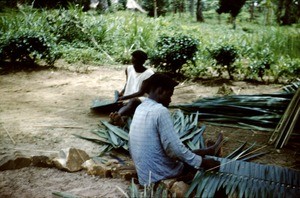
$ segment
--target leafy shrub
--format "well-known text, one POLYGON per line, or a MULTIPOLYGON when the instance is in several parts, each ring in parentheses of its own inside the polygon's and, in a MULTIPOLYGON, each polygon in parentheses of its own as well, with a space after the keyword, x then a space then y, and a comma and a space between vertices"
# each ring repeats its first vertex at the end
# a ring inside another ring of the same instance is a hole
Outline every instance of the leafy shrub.
POLYGON ((212 75, 211 70, 213 70, 209 68, 208 65, 211 65, 211 59, 206 59, 208 58, 202 55, 201 51, 197 54, 201 54, 201 56, 197 55, 197 57, 195 61, 195 65, 186 65, 188 64, 183 65, 182 70, 181 70, 183 73, 185 77, 196 80, 199 79, 201 79, 207 77, 211 77, 212 75), (195 66, 196 64, 196 68, 195 66))
POLYGON ((221 46, 211 50, 209 50, 211 56, 216 62, 216 66, 218 74, 221 76, 223 68, 227 68, 226 69, 229 75, 230 79, 233 79, 233 74, 235 70, 235 68, 233 64, 237 58, 238 56, 238 52, 235 46, 226 44, 226 45, 221 46))
POLYGON ((15 62, 26 64, 34 64, 38 60, 43 60, 49 65, 54 65, 55 60, 59 58, 58 54, 55 54, 52 50, 52 43, 44 36, 35 34, 34 36, 29 33, 25 33, 20 35, 9 38, 7 40, 0 43, 0 62, 11 61, 9 62, 17 63, 15 62))
POLYGON ((254 75, 257 75, 263 82, 263 78, 266 72, 266 71, 271 69, 271 65, 275 63, 274 58, 269 48, 267 47, 266 47, 260 51, 257 51, 254 55, 255 60, 249 65, 250 71, 250 77, 254 75))
POLYGON ((276 68, 277 73, 278 74, 274 76, 277 78, 277 79, 281 77, 285 77, 289 79, 289 81, 293 81, 294 80, 299 79, 300 73, 300 59, 294 59, 281 57, 278 61, 279 68, 276 68))
POLYGON ((269 71, 270 69, 271 64, 267 61, 269 60, 263 59, 265 60, 255 60, 251 63, 249 67, 250 69, 250 74, 248 75, 248 79, 249 77, 251 78, 255 76, 259 77, 263 82, 263 77, 268 69, 269 71))
POLYGON ((72 12, 68 10, 59 10, 59 12, 48 16, 47 19, 49 26, 51 34, 52 32, 57 38, 58 42, 62 42, 63 41, 68 42, 81 41, 88 41, 89 39, 88 35, 84 31, 83 24, 80 17, 81 11, 77 9, 74 8, 74 11, 72 12))
POLYGON ((156 44, 156 49, 154 53, 150 57, 150 62, 156 67, 160 70, 167 72, 170 72, 176 74, 180 73, 181 67, 189 61, 194 61, 195 56, 198 49, 199 42, 191 37, 184 35, 167 36, 163 35, 165 36, 160 36, 156 44))

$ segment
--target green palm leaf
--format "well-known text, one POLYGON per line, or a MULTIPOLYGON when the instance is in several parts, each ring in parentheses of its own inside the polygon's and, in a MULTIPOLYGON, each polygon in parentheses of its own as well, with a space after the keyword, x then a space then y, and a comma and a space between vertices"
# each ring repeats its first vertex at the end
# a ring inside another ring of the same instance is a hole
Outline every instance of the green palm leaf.
POLYGON ((198 185, 199 184, 198 180, 203 176, 201 175, 205 173, 198 171, 195 175, 193 179, 192 183, 191 183, 189 188, 185 195, 187 197, 189 197, 198 185))
MULTIPOLYGON (((241 197, 299 197, 300 193, 300 172, 290 169, 277 166, 265 165, 237 160, 235 161, 229 159, 223 158, 211 157, 220 161, 222 165, 221 166, 219 172, 203 172, 198 174, 198 176, 194 178, 191 185, 193 189, 197 189, 196 195, 200 197, 214 196, 217 190, 223 187, 225 190, 226 195, 231 196, 236 193, 241 197), (196 180, 200 183, 196 184, 196 180), (205 191, 204 188, 208 188, 205 191)), ((186 196, 189 197, 193 191, 189 190, 186 196)))
MULTIPOLYGON (((206 127, 204 125, 200 127, 198 125, 198 113, 193 114, 189 115, 184 115, 181 110, 177 110, 171 113, 174 124, 174 129, 178 134, 182 142, 186 145, 192 150, 203 148, 205 147, 204 142, 203 135, 202 137, 204 131, 206 127)), ((106 121, 100 119, 100 128, 91 132, 100 137, 98 139, 94 138, 85 137, 77 135, 76 136, 80 138, 88 140, 100 144, 108 144, 112 147, 116 149, 119 148, 124 148, 127 152, 129 148, 128 145, 128 139, 129 130, 131 119, 129 119, 127 125, 123 128, 113 125, 106 121)))
POLYGON ((236 156, 242 151, 245 146, 247 142, 244 142, 243 144, 234 151, 227 156, 226 158, 231 159, 236 156))
POLYGON ((100 122, 111 131, 119 137, 123 139, 124 140, 128 141, 128 132, 116 126, 111 124, 106 121, 102 121, 102 119, 100 122))

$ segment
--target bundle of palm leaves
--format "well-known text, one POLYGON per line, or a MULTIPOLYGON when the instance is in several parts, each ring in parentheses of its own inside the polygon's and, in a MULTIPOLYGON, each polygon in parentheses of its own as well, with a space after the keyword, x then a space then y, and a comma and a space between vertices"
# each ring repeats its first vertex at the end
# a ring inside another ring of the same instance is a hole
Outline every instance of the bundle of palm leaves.
POLYGON ((218 125, 236 127, 249 129, 253 129, 265 131, 271 131, 275 128, 293 96, 293 93, 277 93, 275 94, 247 95, 233 95, 221 97, 213 97, 200 99, 190 104, 185 104, 173 105, 172 108, 178 108, 188 113, 199 113, 199 121, 205 121, 208 123, 218 125))
POLYGON ((188 104, 180 104, 171 106, 171 108, 178 108, 190 114, 197 113, 199 114, 199 121, 204 121, 213 125, 217 125, 235 127, 265 131, 273 131, 276 127, 297 90, 300 86, 300 79, 297 81, 282 88, 282 92, 271 94, 242 95, 232 95, 221 97, 210 97, 197 100, 195 102, 188 104))

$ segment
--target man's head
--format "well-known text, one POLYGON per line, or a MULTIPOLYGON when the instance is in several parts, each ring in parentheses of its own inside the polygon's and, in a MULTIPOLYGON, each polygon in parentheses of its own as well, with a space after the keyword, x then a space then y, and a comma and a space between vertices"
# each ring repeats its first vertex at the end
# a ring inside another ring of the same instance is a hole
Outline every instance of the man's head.
POLYGON ((144 51, 140 50, 136 50, 131 54, 132 56, 132 63, 135 64, 141 64, 141 65, 145 63, 145 62, 148 58, 147 54, 144 51))
POLYGON ((149 98, 153 99, 159 103, 163 104, 166 107, 168 107, 171 102, 171 98, 173 94, 174 90, 174 86, 175 88, 178 84, 179 83, 173 80, 173 79, 166 75, 161 73, 156 73, 147 79, 147 90, 149 94, 149 98))

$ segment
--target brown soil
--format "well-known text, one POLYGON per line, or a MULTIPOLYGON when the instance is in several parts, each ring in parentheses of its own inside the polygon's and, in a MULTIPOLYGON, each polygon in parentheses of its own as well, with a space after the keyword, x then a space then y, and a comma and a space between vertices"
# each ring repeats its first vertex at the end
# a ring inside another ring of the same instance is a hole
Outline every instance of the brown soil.
MULTIPOLYGON (((125 82, 124 70, 126 66, 112 67, 96 67, 86 66, 84 71, 79 71, 68 69, 47 70, 27 72, 19 72, 11 74, 2 75, 0 79, 0 93, 1 97, 0 108, 0 157, 8 153, 19 151, 34 152, 38 151, 47 154, 58 151, 64 148, 73 147, 84 150, 91 156, 96 156, 99 152, 100 145, 95 144, 78 138, 71 134, 77 134, 85 136, 92 136, 91 131, 97 128, 100 119, 108 120, 108 116, 94 114, 90 111, 91 101, 97 97, 113 100, 115 90, 121 90, 125 82)), ((0 172, 0 197, 53 197, 52 192, 65 192, 82 197, 124 197, 120 189, 127 191, 130 182, 119 179, 112 179, 89 176, 85 172, 69 173, 55 169, 34 167, 28 167, 16 170, 8 170, 0 172)), ((214 139, 218 132, 222 131, 227 140, 223 148, 224 155, 231 152, 246 140, 249 145, 256 142, 255 149, 266 145, 265 151, 270 153, 254 161, 261 163, 278 165, 296 169, 296 159, 300 149, 289 146, 277 151, 272 145, 267 145, 271 133, 258 131, 223 127, 217 127, 208 125, 205 134, 206 138, 214 139)), ((216 83, 186 82, 180 84, 175 91, 172 103, 188 103, 200 97, 215 96, 221 84, 216 83)), ((240 94, 249 94, 272 93, 279 91, 282 85, 256 85, 243 82, 233 82, 230 86, 240 94)))

